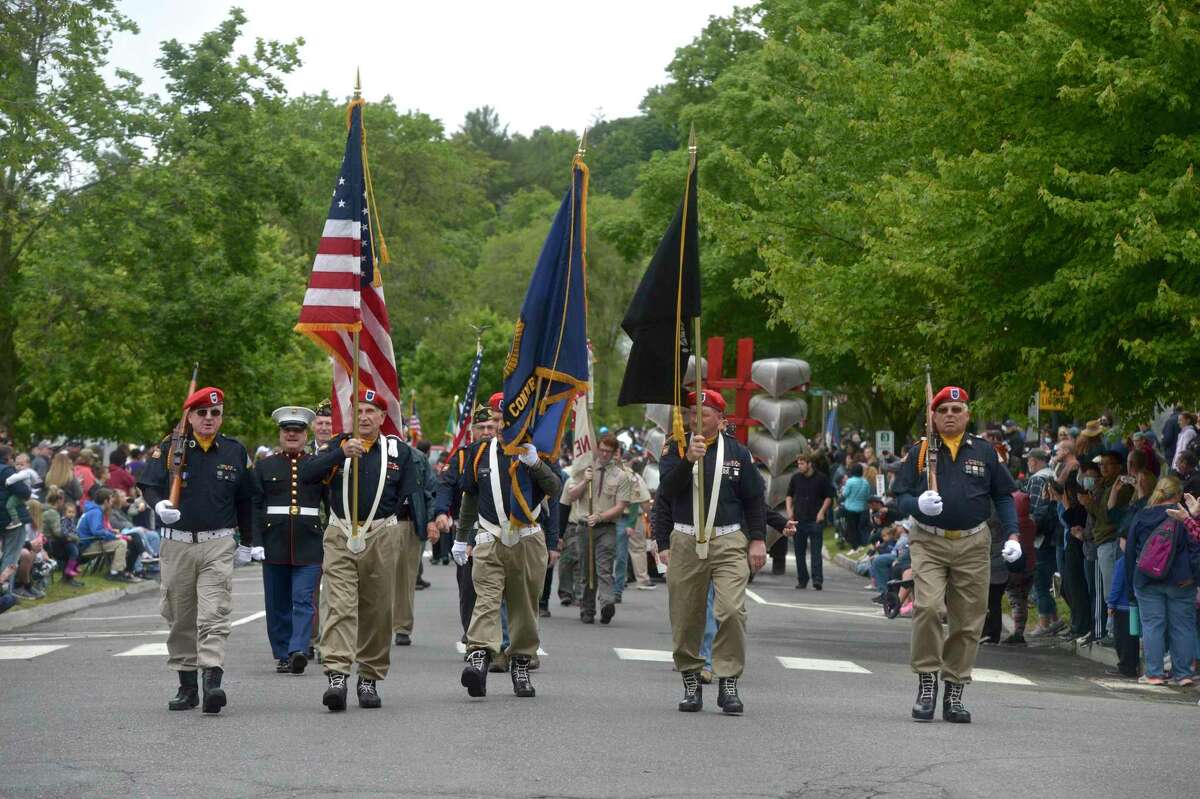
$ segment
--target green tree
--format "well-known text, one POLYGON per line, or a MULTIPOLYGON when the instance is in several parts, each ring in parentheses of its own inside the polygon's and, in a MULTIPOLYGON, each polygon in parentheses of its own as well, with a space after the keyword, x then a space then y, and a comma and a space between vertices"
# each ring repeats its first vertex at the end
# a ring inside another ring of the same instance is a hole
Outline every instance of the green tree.
POLYGON ((138 155, 135 139, 146 123, 136 77, 121 71, 112 85, 102 75, 113 33, 137 31, 133 23, 117 11, 117 3, 107 0, 83 3, 66 0, 14 0, 5 4, 0 61, 0 365, 0 425, 13 426, 28 388, 16 342, 19 317, 16 298, 22 291, 28 257, 39 244, 38 235, 68 208, 75 193, 88 186, 106 183, 138 155))

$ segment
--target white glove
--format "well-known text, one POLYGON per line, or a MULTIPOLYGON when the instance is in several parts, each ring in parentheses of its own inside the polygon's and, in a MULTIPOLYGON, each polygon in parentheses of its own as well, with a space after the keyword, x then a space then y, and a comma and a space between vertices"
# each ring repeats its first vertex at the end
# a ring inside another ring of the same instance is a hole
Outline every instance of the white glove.
POLYGON ((251 558, 255 561, 261 561, 265 560, 265 549, 260 546, 250 547, 251 558))
POLYGON ((523 445, 522 451, 518 457, 520 462, 530 467, 536 466, 539 459, 537 450, 535 445, 531 443, 527 443, 523 445))
POLYGON ((1001 554, 1003 559, 1008 563, 1013 563, 1020 559, 1022 555, 1022 549, 1018 541, 1013 540, 1009 540, 1004 543, 1001 554))
POLYGON ((155 507, 157 515, 164 525, 172 525, 179 521, 181 514, 169 500, 164 499, 158 502, 155 507))
POLYGON ((927 490, 918 497, 918 506, 921 513, 927 516, 937 516, 941 514, 943 509, 942 499, 939 493, 931 490, 927 490))
POLYGON ((461 566, 466 565, 468 557, 468 543, 464 541, 460 541, 456 540, 453 545, 451 551, 451 556, 455 563, 461 566))
POLYGON ((252 559, 251 548, 243 545, 239 545, 235 553, 234 566, 237 567, 248 565, 252 559))

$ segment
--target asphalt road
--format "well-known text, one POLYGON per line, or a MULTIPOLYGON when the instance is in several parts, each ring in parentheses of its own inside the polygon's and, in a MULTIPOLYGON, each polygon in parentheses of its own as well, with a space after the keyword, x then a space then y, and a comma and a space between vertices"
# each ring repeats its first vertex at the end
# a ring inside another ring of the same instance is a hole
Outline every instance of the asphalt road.
POLYGON ((326 681, 316 667, 301 676, 275 675, 266 640, 260 577, 255 567, 238 570, 225 682, 230 704, 219 716, 165 710, 176 683, 165 665, 165 632, 154 593, 98 607, 0 636, 0 791, 3 797, 439 797, 1029 797, 1192 796, 1200 776, 1194 733, 1200 714, 1193 693, 1108 684, 1099 665, 1052 650, 986 648, 978 662, 1001 682, 975 683, 965 695, 976 722, 968 726, 909 721, 915 681, 907 666, 908 621, 887 621, 868 603, 862 580, 827 563, 825 592, 793 590, 794 577, 760 576, 751 587, 748 667, 741 690, 748 711, 740 718, 722 716, 710 691, 702 714, 678 714, 679 678, 660 657, 670 649, 665 586, 649 593, 630 589, 611 626, 582 626, 573 612, 556 604, 543 626, 543 667, 534 674, 537 698, 514 698, 506 674, 492 675, 486 699, 470 700, 459 683, 457 600, 452 567, 426 566, 433 588, 420 593, 413 646, 393 649, 393 670, 381 687, 383 709, 330 715, 320 703, 326 681))

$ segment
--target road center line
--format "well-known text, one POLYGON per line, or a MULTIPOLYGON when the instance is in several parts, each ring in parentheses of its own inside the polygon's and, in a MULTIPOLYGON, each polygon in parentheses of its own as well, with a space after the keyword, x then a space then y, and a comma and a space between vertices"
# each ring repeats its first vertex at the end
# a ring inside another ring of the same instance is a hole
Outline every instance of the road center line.
POLYGON ((746 596, 761 605, 798 609, 840 615, 848 615, 863 618, 887 621, 878 611, 855 611, 825 606, 794 603, 775 602, 766 600, 752 590, 746 589, 746 596))

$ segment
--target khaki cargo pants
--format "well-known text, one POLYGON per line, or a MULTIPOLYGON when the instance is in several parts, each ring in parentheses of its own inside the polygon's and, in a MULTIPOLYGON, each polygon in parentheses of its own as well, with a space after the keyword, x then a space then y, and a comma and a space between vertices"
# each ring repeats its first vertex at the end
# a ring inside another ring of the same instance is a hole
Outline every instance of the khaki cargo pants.
POLYGON ((397 524, 399 532, 396 538, 396 552, 393 611, 393 632, 411 635, 414 624, 414 612, 416 584, 425 542, 416 533, 414 523, 408 519, 397 524))
POLYGON ((543 531, 523 538, 511 546, 505 546, 496 539, 474 546, 472 574, 476 597, 472 618, 467 633, 467 651, 486 649, 494 660, 499 656, 502 640, 500 607, 502 599, 507 605, 510 644, 506 654, 510 656, 536 656, 539 645, 538 614, 537 604, 543 587, 548 555, 543 531))
POLYGON ((170 626, 167 642, 169 668, 179 671, 192 671, 223 666, 225 644, 231 630, 230 616, 232 609, 232 578, 237 544, 233 535, 201 543, 189 543, 167 539, 162 540, 160 552, 161 587, 160 592, 160 613, 170 626))
POLYGON ((712 652, 713 671, 717 677, 741 677, 745 663, 745 594, 749 576, 748 541, 744 533, 739 531, 710 539, 707 560, 696 557, 696 537, 672 531, 667 581, 675 667, 680 672, 695 672, 705 667, 705 661, 699 653, 706 622, 707 591, 711 580, 715 588, 714 613, 717 629, 712 652))
POLYGON ((399 523, 380 526, 366 538, 366 549, 356 554, 348 551, 346 534, 337 524, 327 526, 324 536, 323 588, 321 592, 321 658, 325 671, 349 674, 355 661, 359 666, 359 674, 363 679, 381 680, 386 677, 390 662, 394 583, 396 574, 395 549, 400 536, 399 523))
POLYGON ((915 589, 911 646, 911 666, 914 672, 941 672, 942 679, 960 683, 970 683, 986 613, 990 573, 990 538, 987 529, 966 538, 951 540, 923 531, 914 525, 910 535, 910 548, 915 589), (944 632, 939 616, 944 605, 947 614, 948 633, 944 632))

